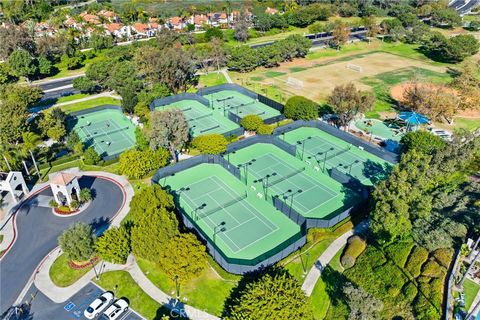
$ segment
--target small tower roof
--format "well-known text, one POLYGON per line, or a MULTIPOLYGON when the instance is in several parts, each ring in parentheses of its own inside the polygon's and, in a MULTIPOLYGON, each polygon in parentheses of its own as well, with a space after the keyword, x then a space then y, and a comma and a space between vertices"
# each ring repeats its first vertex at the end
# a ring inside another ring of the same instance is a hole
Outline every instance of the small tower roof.
POLYGON ((61 185, 68 185, 71 181, 75 179, 77 177, 73 174, 66 173, 64 172, 59 172, 55 177, 51 179, 50 183, 52 184, 61 185))

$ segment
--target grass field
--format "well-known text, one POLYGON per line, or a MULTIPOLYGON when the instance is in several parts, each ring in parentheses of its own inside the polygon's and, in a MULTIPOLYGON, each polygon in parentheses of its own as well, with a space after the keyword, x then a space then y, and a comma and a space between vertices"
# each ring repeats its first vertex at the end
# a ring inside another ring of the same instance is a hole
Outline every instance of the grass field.
POLYGON ((468 279, 467 278, 464 282, 465 305, 465 310, 469 310, 476 296, 480 290, 480 285, 479 285, 472 281, 468 279))
POLYGON ((121 104, 120 100, 114 98, 108 97, 101 97, 93 99, 84 101, 70 104, 59 107, 66 113, 70 113, 103 105, 108 104, 115 105, 119 105, 121 104))
POLYGON ((160 319, 165 315, 170 315, 170 311, 154 300, 143 291, 132 278, 128 272, 124 271, 114 271, 110 272, 102 273, 101 279, 95 282, 105 290, 115 291, 116 297, 124 297, 128 299, 130 307, 147 319, 160 319), (114 288, 118 286, 116 290, 114 288))
POLYGON ((93 268, 90 267, 84 268, 79 270, 73 269, 68 265, 68 260, 65 254, 61 254, 54 262, 49 270, 49 274, 51 279, 54 284, 60 287, 67 287, 74 283, 93 268))

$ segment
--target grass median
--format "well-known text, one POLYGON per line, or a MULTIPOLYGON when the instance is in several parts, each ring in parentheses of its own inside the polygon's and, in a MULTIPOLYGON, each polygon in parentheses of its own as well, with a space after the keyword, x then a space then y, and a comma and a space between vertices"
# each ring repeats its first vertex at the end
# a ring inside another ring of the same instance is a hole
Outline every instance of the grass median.
POLYGON ((90 266, 82 269, 75 269, 71 268, 68 264, 68 260, 65 254, 61 254, 54 262, 50 268, 49 273, 51 279, 53 283, 59 287, 67 287, 71 285, 87 273, 92 269, 90 266))

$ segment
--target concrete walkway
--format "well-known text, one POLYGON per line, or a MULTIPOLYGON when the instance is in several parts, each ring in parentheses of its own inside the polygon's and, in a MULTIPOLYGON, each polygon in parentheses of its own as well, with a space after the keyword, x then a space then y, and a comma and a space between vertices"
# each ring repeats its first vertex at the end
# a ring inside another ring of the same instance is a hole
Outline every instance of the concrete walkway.
POLYGON ((337 253, 340 250, 346 245, 348 238, 355 234, 363 233, 368 227, 368 222, 364 221, 358 225, 353 229, 345 233, 339 237, 325 250, 319 258, 314 264, 307 275, 303 284, 302 285, 302 289, 308 297, 311 295, 316 284, 316 283, 320 277, 323 270, 329 263, 337 253))
POLYGON ((227 82, 229 83, 233 83, 233 82, 231 78, 227 71, 227 69, 223 69, 219 71, 224 75, 224 76, 227 82))
POLYGON ((53 107, 58 107, 73 104, 80 102, 91 100, 103 97, 111 97, 116 99, 120 99, 122 98, 117 95, 116 95, 112 92, 102 92, 102 93, 94 95, 89 96, 82 98, 74 100, 61 103, 54 104, 53 107))

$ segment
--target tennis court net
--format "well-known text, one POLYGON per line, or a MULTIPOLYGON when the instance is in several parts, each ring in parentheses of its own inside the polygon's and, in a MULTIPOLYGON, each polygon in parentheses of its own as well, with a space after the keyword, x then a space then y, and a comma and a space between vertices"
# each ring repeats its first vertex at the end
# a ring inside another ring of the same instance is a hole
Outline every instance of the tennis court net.
POLYGON ((267 187, 269 187, 277 184, 298 174, 304 171, 305 171, 305 167, 303 167, 290 173, 286 175, 282 176, 278 179, 275 180, 268 183, 267 187))
POLYGON ((204 115, 194 118, 189 119, 186 121, 193 121, 205 118, 212 116, 213 116, 213 111, 212 113, 204 115))
POLYGON ((247 198, 247 193, 240 195, 233 199, 217 206, 206 211, 203 211, 197 214, 198 219, 199 218, 204 218, 214 213, 229 207, 240 201, 241 201, 247 198))
POLYGON ((185 108, 184 108, 179 109, 183 112, 188 111, 192 109, 192 107, 187 107, 185 108))
POLYGON ((88 138, 96 138, 104 136, 113 135, 113 134, 127 130, 128 130, 129 127, 127 126, 128 127, 119 128, 114 130, 108 131, 101 130, 104 132, 99 133, 95 132, 91 133, 90 130, 88 130, 83 127, 81 127, 81 128, 84 132, 88 138))
POLYGON ((250 101, 252 102, 242 103, 241 104, 234 106, 228 106, 230 107, 226 110, 228 110, 244 107, 254 104, 257 101, 250 101))
POLYGON ((339 155, 347 152, 352 148, 350 146, 346 147, 347 148, 341 150, 326 158, 325 160, 328 160, 338 156, 339 155))
POLYGON ((209 131, 220 127, 220 125, 216 125, 212 127, 210 127, 199 131, 201 132, 201 133, 209 131))

